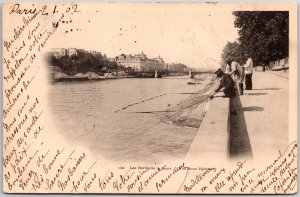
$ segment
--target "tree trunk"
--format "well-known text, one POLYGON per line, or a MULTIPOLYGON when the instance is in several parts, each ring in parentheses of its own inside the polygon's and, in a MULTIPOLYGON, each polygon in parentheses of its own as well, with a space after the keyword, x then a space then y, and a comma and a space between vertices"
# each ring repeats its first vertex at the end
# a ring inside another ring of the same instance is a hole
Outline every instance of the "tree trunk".
POLYGON ((265 72, 265 65, 261 66, 263 67, 263 72, 265 72))

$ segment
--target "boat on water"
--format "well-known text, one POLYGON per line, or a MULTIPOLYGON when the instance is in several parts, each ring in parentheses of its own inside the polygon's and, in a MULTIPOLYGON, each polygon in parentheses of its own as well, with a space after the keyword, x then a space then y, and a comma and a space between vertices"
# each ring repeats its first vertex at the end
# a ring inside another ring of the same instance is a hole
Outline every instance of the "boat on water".
POLYGON ((200 84, 200 81, 196 80, 191 80, 193 81, 190 81, 186 84, 191 85, 195 85, 200 84))

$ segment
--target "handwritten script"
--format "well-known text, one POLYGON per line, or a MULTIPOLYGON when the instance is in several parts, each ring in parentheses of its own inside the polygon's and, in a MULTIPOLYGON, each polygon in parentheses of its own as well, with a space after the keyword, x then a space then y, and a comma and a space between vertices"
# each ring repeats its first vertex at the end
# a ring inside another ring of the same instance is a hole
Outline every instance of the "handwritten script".
POLYGON ((207 190, 217 193, 268 193, 290 193, 294 191, 297 186, 297 143, 293 141, 283 153, 279 152, 279 156, 270 163, 258 169, 250 165, 247 165, 247 161, 237 162, 235 168, 230 169, 202 168, 198 168, 197 172, 187 177, 182 188, 183 192, 194 193, 204 192, 207 190))
POLYGON ((235 163, 229 168, 224 168, 216 166, 202 166, 200 162, 195 166, 189 166, 184 162, 170 165, 164 164, 148 164, 150 166, 128 165, 112 167, 108 169, 99 161, 94 161, 87 152, 57 142, 52 135, 51 127, 47 122, 47 111, 45 102, 41 96, 42 84, 46 84, 41 76, 43 72, 40 60, 49 44, 55 42, 55 36, 66 30, 63 21, 70 20, 77 15, 83 16, 88 12, 75 3, 33 3, 6 3, 3 8, 4 15, 3 30, 3 130, 3 187, 5 192, 12 193, 32 192, 75 193, 183 193, 188 194, 201 193, 291 193, 297 190, 297 142, 291 143, 284 152, 278 152, 278 157, 258 168, 252 165, 246 160, 235 163))

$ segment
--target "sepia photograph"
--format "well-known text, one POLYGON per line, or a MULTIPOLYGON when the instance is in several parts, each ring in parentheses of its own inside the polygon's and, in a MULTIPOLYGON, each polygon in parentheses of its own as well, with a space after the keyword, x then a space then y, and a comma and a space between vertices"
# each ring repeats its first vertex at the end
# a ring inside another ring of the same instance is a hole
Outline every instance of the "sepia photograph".
POLYGON ((298 171, 297 108, 298 81, 297 46, 297 4, 289 3, 72 3, 16 3, 3 3, 2 19, 3 47, 3 112, 3 191, 9 193, 66 193, 147 194, 293 194, 297 192, 298 171))

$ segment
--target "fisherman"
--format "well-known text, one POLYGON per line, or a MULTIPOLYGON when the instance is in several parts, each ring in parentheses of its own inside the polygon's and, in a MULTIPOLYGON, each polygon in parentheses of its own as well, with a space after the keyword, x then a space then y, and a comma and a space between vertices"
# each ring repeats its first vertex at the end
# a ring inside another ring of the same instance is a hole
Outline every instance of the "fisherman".
POLYGON ((219 79, 220 78, 221 78, 220 83, 218 87, 210 97, 211 99, 214 97, 213 95, 220 91, 223 91, 225 97, 229 97, 230 99, 230 114, 233 115, 237 115, 236 109, 235 108, 233 102, 234 97, 236 97, 235 87, 235 83, 231 76, 230 75, 225 73, 219 68, 215 73, 219 79))
POLYGON ((221 89, 224 93, 225 97, 227 97, 232 98, 236 96, 234 85, 234 81, 233 80, 229 74, 225 74, 220 68, 214 73, 216 74, 218 78, 221 78, 219 86, 215 91, 215 92, 219 92, 221 89))
POLYGON ((225 73, 231 76, 235 83, 236 83, 236 87, 239 95, 243 95, 243 87, 244 75, 244 71, 242 67, 235 61, 234 61, 229 57, 225 60, 226 64, 226 68, 225 73))

